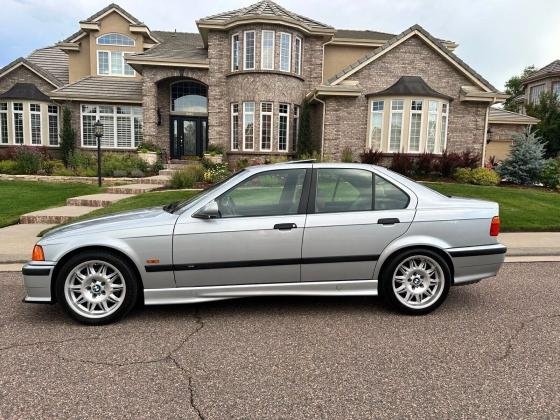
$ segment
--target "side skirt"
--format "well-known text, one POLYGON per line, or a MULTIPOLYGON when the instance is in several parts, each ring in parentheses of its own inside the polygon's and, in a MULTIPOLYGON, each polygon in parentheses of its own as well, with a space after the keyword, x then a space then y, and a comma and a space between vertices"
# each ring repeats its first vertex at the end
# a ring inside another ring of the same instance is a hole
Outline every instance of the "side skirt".
POLYGON ((378 280, 355 280, 349 281, 305 282, 237 285, 201 287, 189 287, 154 289, 144 289, 145 305, 158 305, 192 303, 255 296, 378 296, 378 280))

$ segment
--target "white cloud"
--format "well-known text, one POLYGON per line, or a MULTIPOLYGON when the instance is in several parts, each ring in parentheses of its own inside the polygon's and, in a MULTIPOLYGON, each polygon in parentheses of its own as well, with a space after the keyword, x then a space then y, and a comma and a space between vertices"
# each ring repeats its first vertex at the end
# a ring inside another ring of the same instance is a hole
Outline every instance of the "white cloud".
MULTIPOLYGON (((418 22, 435 36, 460 43, 456 53, 476 70, 500 89, 511 75, 518 73, 527 65, 533 64, 540 67, 560 57, 560 24, 560 2, 547 0, 470 0, 466 1, 444 0, 331 0, 327 2, 323 0, 278 0, 279 4, 293 11, 339 28, 352 29, 369 29, 397 33, 418 22)), ((0 51, 0 66, 39 47, 51 44, 75 32, 78 28, 78 22, 106 6, 111 1, 93 0, 3 0, 0 22, 0 37, 2 44, 0 51)), ((189 0, 123 0, 118 3, 153 29, 188 31, 196 31, 195 20, 205 16, 245 6, 253 1, 243 0, 202 2, 189 0)))

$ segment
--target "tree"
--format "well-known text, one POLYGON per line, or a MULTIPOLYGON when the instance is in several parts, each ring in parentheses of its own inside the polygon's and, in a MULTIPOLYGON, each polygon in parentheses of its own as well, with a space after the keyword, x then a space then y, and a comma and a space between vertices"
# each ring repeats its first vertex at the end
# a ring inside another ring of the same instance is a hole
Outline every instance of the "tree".
POLYGON ((498 173, 507 180, 516 184, 527 185, 532 185, 539 182, 544 163, 544 147, 540 137, 537 137, 535 133, 528 129, 523 133, 513 135, 513 144, 511 148, 510 156, 503 161, 497 168, 498 173))
POLYGON ((514 112, 519 112, 520 108, 520 103, 516 101, 516 98, 523 93, 522 80, 535 71, 535 65, 531 65, 526 67, 525 68, 521 75, 517 75, 510 78, 505 84, 505 93, 509 95, 508 99, 504 102, 504 109, 514 112))
POLYGON ((72 112, 67 105, 63 109, 63 113, 62 130, 60 134, 60 148, 62 156, 61 157, 63 162, 66 167, 68 167, 69 161, 74 150, 75 144, 76 133, 72 126, 72 112))
POLYGON ((301 158, 302 157, 308 157, 312 155, 314 150, 312 139, 311 130, 311 107, 310 102, 306 100, 302 105, 300 119, 299 124, 299 132, 297 146, 297 156, 301 158))
POLYGON ((535 127, 538 134, 543 140, 547 157, 557 157, 560 153, 560 100, 557 94, 550 92, 544 92, 536 103, 529 103, 526 107, 527 114, 541 120, 535 127))

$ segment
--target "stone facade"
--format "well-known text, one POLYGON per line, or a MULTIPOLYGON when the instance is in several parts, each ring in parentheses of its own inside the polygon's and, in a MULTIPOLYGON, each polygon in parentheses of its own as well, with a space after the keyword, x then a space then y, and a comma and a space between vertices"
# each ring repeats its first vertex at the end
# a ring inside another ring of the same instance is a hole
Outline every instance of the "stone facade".
POLYGON ((486 148, 485 156, 487 161, 492 158, 496 161, 501 161, 509 156, 510 148, 512 144, 512 139, 515 134, 523 133, 527 129, 525 126, 516 124, 505 124, 491 123, 489 126, 489 133, 487 138, 488 142, 486 148))
POLYGON ((56 87, 26 67, 22 65, 12 71, 0 79, 0 92, 4 92, 10 89, 17 83, 32 83, 42 92, 48 96, 56 87))

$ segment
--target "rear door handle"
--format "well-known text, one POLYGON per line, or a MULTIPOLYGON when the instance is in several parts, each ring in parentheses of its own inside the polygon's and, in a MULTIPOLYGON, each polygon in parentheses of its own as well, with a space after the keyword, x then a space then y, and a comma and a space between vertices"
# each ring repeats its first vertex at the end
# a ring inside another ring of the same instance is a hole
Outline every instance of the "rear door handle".
POLYGON ((383 218, 378 220, 378 224, 387 225, 391 225, 396 224, 400 222, 398 218, 383 218))
POLYGON ((279 230, 289 230, 297 228, 297 225, 293 223, 279 223, 281 224, 276 224, 274 225, 274 229, 279 230))

